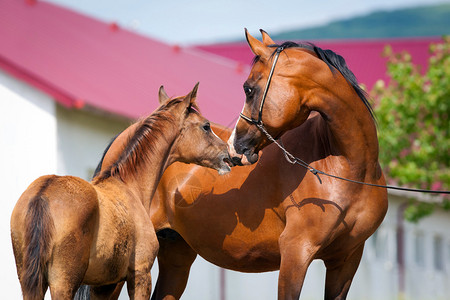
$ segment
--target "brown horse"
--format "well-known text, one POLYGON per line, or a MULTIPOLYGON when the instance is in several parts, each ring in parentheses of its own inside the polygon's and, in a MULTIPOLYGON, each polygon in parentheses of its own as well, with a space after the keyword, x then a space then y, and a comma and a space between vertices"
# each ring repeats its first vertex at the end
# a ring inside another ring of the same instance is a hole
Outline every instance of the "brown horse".
MULTIPOLYGON (((322 259, 326 266, 325 299, 341 299, 345 298, 360 261, 366 239, 375 231, 382 221, 387 209, 387 194, 385 189, 364 186, 321 176, 322 183, 304 168, 287 162, 282 151, 268 141, 256 126, 241 118, 233 132, 230 148, 243 163, 259 161, 252 165, 236 167, 227 176, 218 176, 207 169, 196 166, 175 164, 167 169, 161 180, 151 206, 150 213, 160 244, 158 256, 159 274, 152 299, 179 299, 185 289, 191 265, 197 254, 218 266, 242 272, 261 272, 279 270, 279 299, 298 299, 307 268, 314 259, 322 259)), ((303 46, 285 42, 278 59, 262 113, 262 122, 270 134, 281 139, 286 149, 315 168, 337 175, 372 183, 385 183, 378 162, 378 146, 376 130, 370 107, 352 74, 341 57, 331 51, 308 45, 303 46)), ((270 47, 274 43, 264 31, 262 43, 247 34, 248 44, 257 57, 244 87, 247 97, 243 111, 243 115, 258 119, 261 100, 277 47, 270 47)), ((228 139, 232 131, 221 127, 213 127, 222 139, 228 139)), ((113 159, 107 152, 103 166, 107 167, 113 159)), ((114 142, 110 148, 120 148, 120 142, 114 142)))
POLYGON ((116 160, 90 183, 76 177, 51 175, 40 177, 31 184, 18 200, 11 217, 11 235, 18 274, 24 299, 43 299, 48 286, 53 299, 72 299, 81 283, 93 286, 92 298, 108 299, 118 282, 126 281, 130 299, 149 299, 151 291, 151 269, 159 247, 156 235, 149 217, 150 202, 164 170, 174 161, 191 162, 215 169, 222 173, 229 172, 227 147, 225 143, 212 133, 208 121, 199 114, 195 102, 197 86, 186 96, 168 100, 148 117, 132 125, 127 132, 127 136, 118 136, 125 142, 116 160))
MULTIPOLYGON (((246 33, 247 41, 256 57, 250 74, 244 85, 246 100, 241 115, 228 142, 231 155, 246 164, 253 163, 258 159, 258 152, 272 141, 289 130, 303 125, 313 110, 320 114, 308 127, 304 135, 314 135, 313 139, 298 135, 298 143, 312 143, 310 150, 303 153, 299 156, 310 162, 314 168, 353 180, 384 185, 385 181, 378 160, 378 141, 372 110, 353 74, 347 67, 343 58, 329 50, 323 50, 313 45, 300 45, 289 42, 277 46, 265 32, 261 30, 263 37, 263 43, 246 33)), ((306 270, 312 260, 318 258, 324 260, 326 269, 325 299, 345 299, 361 258, 365 240, 372 234, 384 218, 387 208, 387 190, 324 177, 322 185, 313 175, 307 173, 296 190, 280 204, 285 220, 285 225, 279 236, 279 247, 281 256, 278 294, 280 299, 295 299, 299 297, 306 270)))

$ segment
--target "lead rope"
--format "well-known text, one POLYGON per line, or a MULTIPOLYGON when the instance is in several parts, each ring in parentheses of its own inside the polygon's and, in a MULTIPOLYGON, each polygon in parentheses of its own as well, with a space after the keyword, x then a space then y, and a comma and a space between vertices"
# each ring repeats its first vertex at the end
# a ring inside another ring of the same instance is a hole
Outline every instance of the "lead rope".
POLYGON ((292 164, 298 164, 306 169, 316 176, 320 183, 322 185, 322 181, 318 174, 320 174, 327 175, 327 174, 321 171, 316 169, 301 159, 294 156, 284 148, 280 138, 280 142, 279 142, 270 135, 262 124, 258 124, 257 127, 266 135, 268 139, 277 145, 283 152, 287 161, 292 164))
POLYGON ((322 184, 322 180, 319 176, 319 174, 337 179, 359 184, 376 187, 391 189, 406 191, 415 192, 427 193, 442 194, 450 194, 450 191, 442 191, 432 190, 418 189, 406 188, 394 186, 386 185, 373 184, 354 180, 326 173, 320 170, 316 169, 304 161, 297 157, 296 157, 286 150, 282 144, 281 138, 279 142, 269 134, 265 128, 261 123, 256 125, 267 137, 267 138, 279 147, 283 152, 287 161, 292 164, 297 164, 305 168, 313 174, 318 178, 320 184, 322 184))

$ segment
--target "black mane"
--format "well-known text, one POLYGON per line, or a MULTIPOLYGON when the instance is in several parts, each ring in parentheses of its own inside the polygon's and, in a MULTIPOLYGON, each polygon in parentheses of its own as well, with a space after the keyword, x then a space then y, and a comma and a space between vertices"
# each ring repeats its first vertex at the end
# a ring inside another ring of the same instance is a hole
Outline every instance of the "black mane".
MULTIPOLYGON (((293 48, 302 48, 314 51, 319 58, 324 61, 333 73, 339 71, 342 75, 353 88, 359 97, 363 102, 367 108, 373 120, 375 121, 375 117, 372 106, 368 100, 368 95, 359 85, 355 75, 353 73, 348 67, 346 63, 344 58, 331 50, 324 50, 311 43, 305 43, 299 44, 291 41, 287 41, 280 45, 276 44, 268 46, 276 49, 274 51, 271 56, 274 56, 277 49, 281 47, 282 49, 293 48)), ((256 56, 253 61, 253 64, 259 60, 259 56, 256 56)))

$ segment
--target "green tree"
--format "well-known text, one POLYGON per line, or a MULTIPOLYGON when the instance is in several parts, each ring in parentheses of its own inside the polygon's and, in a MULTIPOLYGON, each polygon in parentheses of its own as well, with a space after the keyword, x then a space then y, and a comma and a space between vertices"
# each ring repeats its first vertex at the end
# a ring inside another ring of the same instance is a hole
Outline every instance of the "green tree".
MULTIPOLYGON (((377 104, 375 110, 378 121, 380 152, 380 161, 389 183, 409 187, 443 190, 449 190, 450 186, 450 125, 449 121, 450 109, 450 37, 444 37, 442 43, 430 45, 431 54, 428 70, 422 73, 420 68, 412 63, 410 54, 405 52, 395 54, 390 47, 386 47, 384 54, 388 57, 388 73, 391 78, 388 86, 382 81, 377 82, 372 92, 372 96, 377 104)), ((407 219, 414 221, 432 212, 434 205, 420 202, 412 202, 405 212, 407 219)), ((450 208, 448 197, 443 197, 442 206, 446 208, 450 208)))

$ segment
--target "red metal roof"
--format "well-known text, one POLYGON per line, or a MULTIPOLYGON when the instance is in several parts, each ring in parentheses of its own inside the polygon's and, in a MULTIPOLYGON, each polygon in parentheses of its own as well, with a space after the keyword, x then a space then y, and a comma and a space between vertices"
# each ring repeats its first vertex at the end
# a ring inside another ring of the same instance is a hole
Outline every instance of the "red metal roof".
MULTIPOLYGON (((419 38, 372 40, 341 40, 311 41, 316 45, 324 49, 330 49, 344 57, 348 65, 360 82, 367 86, 370 90, 378 79, 388 80, 386 63, 388 58, 382 57, 383 50, 386 45, 390 45, 395 53, 406 51, 412 55, 412 60, 415 64, 419 64, 425 69, 428 67, 429 47, 431 43, 435 43, 442 42, 442 39, 437 37, 427 37, 425 38, 419 38)), ((246 65, 250 65, 254 56, 245 42, 238 42, 236 43, 231 43, 197 46, 196 48, 229 58, 246 65)))
POLYGON ((46 2, 29 0, 1 0, 0 5, 0 68, 48 93, 65 106, 79 108, 88 105, 108 112, 133 118, 144 115, 154 110, 158 106, 157 96, 158 88, 163 84, 170 96, 177 96, 186 94, 193 88, 196 82, 200 82, 198 102, 205 116, 215 122, 228 126, 238 114, 244 101, 242 85, 249 72, 238 63, 197 50, 170 46, 126 30, 115 24, 107 24, 46 2))

